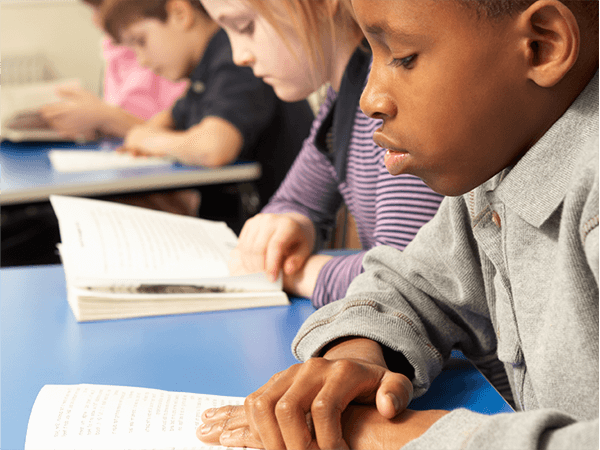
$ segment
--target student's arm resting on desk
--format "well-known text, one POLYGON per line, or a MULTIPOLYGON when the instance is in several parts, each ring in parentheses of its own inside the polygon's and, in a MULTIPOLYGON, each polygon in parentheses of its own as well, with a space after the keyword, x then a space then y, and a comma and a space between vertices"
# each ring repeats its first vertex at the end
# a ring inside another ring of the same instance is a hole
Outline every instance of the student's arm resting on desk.
MULTIPOLYGON (((293 344, 294 353, 302 361, 317 355, 327 343, 351 335, 360 335, 381 343, 391 350, 405 356, 416 372, 412 380, 416 397, 426 391, 434 377, 439 373, 452 348, 457 347, 473 359, 494 353, 502 346, 504 357, 512 334, 504 317, 494 308, 495 320, 499 320, 501 343, 497 341, 486 299, 479 257, 463 258, 467 249, 477 255, 464 200, 460 198, 445 199, 437 215, 419 234, 403 253, 384 247, 371 250, 364 259, 365 272, 352 283, 345 299, 328 305, 314 313, 303 325, 293 344)), ((558 332, 555 345, 545 350, 556 352, 556 359, 537 365, 514 362, 515 377, 537 375, 534 386, 526 378, 518 388, 517 397, 538 401, 540 406, 525 404, 530 411, 488 416, 464 410, 456 410, 440 419, 422 436, 407 445, 407 449, 505 449, 518 448, 529 449, 598 448, 597 396, 588 393, 597 391, 597 381, 591 385, 580 382, 564 384, 565 380, 592 379, 594 370, 597 378, 597 359, 583 354, 580 358, 568 359, 573 353, 570 342, 558 332), (549 368, 552 373, 562 374, 551 380, 543 377, 549 368)), ((577 330, 571 325, 574 341, 588 340, 597 342, 597 332, 577 330)), ((594 241, 584 255, 589 261, 597 261, 597 230, 586 237, 594 241)), ((549 312, 553 307, 535 309, 536 320, 544 322, 543 312, 549 312)), ((577 304, 577 299, 561 297, 555 301, 577 304)), ((564 329, 557 321, 552 328, 564 329)), ((542 297, 542 304, 551 299, 542 297)))
MULTIPOLYGON (((206 411, 203 415, 204 426, 198 428, 198 435, 203 441, 237 446, 252 445, 270 449, 323 448, 348 448, 346 442, 353 448, 373 448, 379 437, 393 437, 386 433, 380 435, 380 430, 388 427, 388 420, 395 417, 407 407, 412 393, 412 387, 406 376, 388 370, 381 346, 374 341, 360 338, 342 340, 326 351, 323 357, 312 358, 304 364, 298 364, 276 375, 264 386, 247 398, 243 408, 224 408, 206 411), (371 405, 376 404, 377 410, 349 408, 342 419, 342 413, 351 401, 371 405), (342 420, 349 425, 343 436, 339 425, 342 420), (310 426, 306 418, 307 412, 311 413, 314 430, 310 426), (364 424, 366 428, 360 428, 356 422, 364 424)), ((411 435, 405 431, 386 442, 397 447, 411 435)), ((446 412, 438 411, 425 413, 431 422, 446 412)), ((401 421, 415 416, 414 412, 396 418, 401 421)), ((424 417, 416 421, 423 428, 424 417)))
POLYGON ((162 156, 171 156, 185 164, 212 167, 217 167, 231 163, 238 157, 243 145, 243 138, 240 132, 233 124, 219 117, 205 117, 200 123, 185 131, 174 130, 163 124, 169 120, 160 112, 155 123, 154 116, 149 124, 133 128, 127 135, 121 150, 130 152, 135 155, 162 156), (162 126, 154 125, 160 120, 164 120, 162 126))

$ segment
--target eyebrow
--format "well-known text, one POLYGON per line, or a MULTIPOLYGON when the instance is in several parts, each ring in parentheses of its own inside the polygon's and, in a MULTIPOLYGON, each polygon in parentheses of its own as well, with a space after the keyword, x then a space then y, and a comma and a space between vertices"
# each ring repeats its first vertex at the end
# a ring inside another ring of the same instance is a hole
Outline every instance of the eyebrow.
POLYGON ((411 43, 413 43, 418 40, 429 39, 424 35, 413 33, 409 33, 391 29, 386 25, 373 24, 365 27, 365 32, 375 37, 380 38, 387 36, 390 37, 411 43))

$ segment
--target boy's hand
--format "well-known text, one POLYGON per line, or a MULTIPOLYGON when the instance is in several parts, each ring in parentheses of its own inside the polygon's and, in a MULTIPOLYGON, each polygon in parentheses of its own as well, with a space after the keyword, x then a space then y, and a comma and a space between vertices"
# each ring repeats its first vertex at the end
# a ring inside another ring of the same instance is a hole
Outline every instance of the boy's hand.
POLYGON ((276 280, 279 274, 283 270, 284 277, 295 273, 302 267, 312 251, 316 237, 314 226, 309 218, 297 213, 286 213, 282 214, 258 214, 247 221, 240 234, 237 247, 232 252, 229 265, 230 272, 235 275, 265 271, 271 280, 276 280))
POLYGON ((164 150, 165 146, 165 140, 163 134, 164 130, 157 129, 153 127, 142 125, 133 127, 127 134, 122 146, 117 149, 118 152, 130 153, 135 156, 164 156, 168 153, 164 150))
POLYGON ((246 445, 269 449, 294 449, 301 448, 348 449, 342 433, 342 414, 352 401, 365 404, 375 404, 379 415, 386 420, 393 418, 406 408, 412 395, 412 385, 406 376, 388 371, 380 345, 368 339, 356 338, 341 342, 329 350, 323 358, 312 358, 305 363, 295 365, 273 377, 269 382, 247 398, 244 407, 226 407, 215 410, 207 410, 203 415, 204 425, 197 430, 198 437, 205 442, 219 442, 224 445, 242 446, 246 445), (312 416, 313 430, 307 416, 308 412, 312 416))
MULTIPOLYGON (((392 419, 385 418, 373 406, 350 404, 343 413, 341 421, 344 442, 351 450, 397 450, 412 440, 419 437, 449 411, 440 410, 429 410, 423 411, 405 410, 392 419)), ((266 448, 260 439, 255 437, 249 427, 243 407, 231 406, 219 409, 210 420, 205 419, 205 424, 198 429, 197 435, 203 442, 213 445, 220 445, 231 447, 266 448)), ((316 449, 318 444, 313 440, 307 448, 316 449)), ((313 426, 310 422, 309 429, 313 426)))

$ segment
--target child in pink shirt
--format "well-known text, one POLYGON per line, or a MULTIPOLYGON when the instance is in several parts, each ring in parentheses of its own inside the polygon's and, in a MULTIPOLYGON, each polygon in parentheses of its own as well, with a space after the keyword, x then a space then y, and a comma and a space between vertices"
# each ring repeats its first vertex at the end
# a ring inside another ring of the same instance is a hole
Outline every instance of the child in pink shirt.
POLYGON ((188 82, 173 82, 156 74, 149 69, 140 66, 137 62, 135 52, 127 47, 114 44, 110 38, 106 38, 103 42, 103 55, 106 61, 104 81, 104 100, 108 103, 119 107, 139 117, 147 120, 157 113, 171 107, 176 99, 182 96, 187 88, 188 82))
MULTIPOLYGON (((104 99, 85 89, 77 87, 61 87, 57 93, 65 101, 48 105, 40 111, 48 123, 68 139, 93 140, 102 135, 124 137, 133 126, 140 125, 156 114, 171 107, 187 88, 187 82, 172 82, 139 65, 134 52, 126 47, 113 44, 108 37, 103 41, 103 53, 106 63, 104 82, 104 99)), ((93 21, 98 27, 98 12, 103 0, 82 0, 93 9, 93 21)))

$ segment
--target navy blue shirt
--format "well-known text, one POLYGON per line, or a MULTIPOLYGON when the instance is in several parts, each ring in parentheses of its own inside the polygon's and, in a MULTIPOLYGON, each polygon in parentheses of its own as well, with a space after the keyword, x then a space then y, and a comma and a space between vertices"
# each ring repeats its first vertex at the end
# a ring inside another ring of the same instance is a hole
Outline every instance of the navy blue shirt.
POLYGON ((185 130, 195 126, 208 116, 219 117, 229 122, 239 130, 243 137, 243 147, 238 159, 252 160, 261 162, 263 177, 256 183, 261 199, 261 204, 265 204, 280 184, 300 149, 303 141, 308 136, 313 118, 312 112, 307 102, 286 103, 277 98, 272 88, 254 76, 250 68, 237 66, 233 63, 231 47, 227 35, 223 30, 219 30, 210 41, 201 60, 190 76, 190 86, 186 94, 174 104, 172 111, 172 116, 176 129, 185 130))

